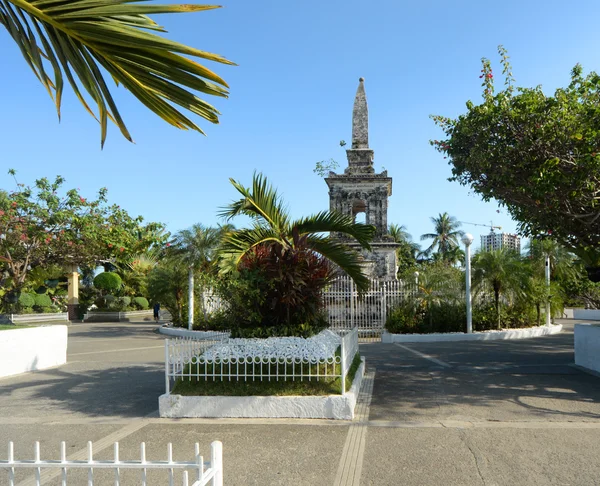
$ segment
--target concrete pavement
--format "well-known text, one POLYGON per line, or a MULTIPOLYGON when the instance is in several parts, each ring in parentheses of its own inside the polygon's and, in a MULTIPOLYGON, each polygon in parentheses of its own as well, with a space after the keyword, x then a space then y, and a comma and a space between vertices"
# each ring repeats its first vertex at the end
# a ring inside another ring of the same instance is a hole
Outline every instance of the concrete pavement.
MULTIPOLYGON (((76 324, 70 327, 68 364, 57 368, 0 380, 0 444, 13 439, 17 458, 32 458, 33 441, 40 439, 44 458, 58 458, 58 442, 66 440, 68 452, 77 453, 90 439, 99 447, 98 458, 110 458, 112 440, 120 440, 122 458, 139 459, 139 443, 145 440, 149 459, 166 459, 166 443, 173 442, 175 460, 192 460, 193 444, 197 441, 206 456, 212 439, 224 441, 225 485, 329 485, 333 484, 394 485, 536 485, 541 484, 600 485, 600 465, 596 455, 600 447, 600 378, 574 370, 572 324, 560 335, 520 341, 394 345, 368 344, 360 346, 375 377, 372 398, 363 393, 361 418, 352 424, 319 420, 259 420, 159 419, 156 413, 158 396, 164 392, 163 337, 153 332, 156 326, 145 323, 76 324)), ((164 484, 164 474, 152 473, 147 484, 164 484)), ((111 484, 109 474, 97 473, 98 484, 111 484)), ((129 474, 124 484, 139 484, 139 474, 129 474)), ((85 473, 73 475, 73 484, 85 484, 85 473)), ((0 472, 0 485, 7 484, 7 476, 0 472)), ((0 445, 0 458, 5 458, 5 447, 0 445)))

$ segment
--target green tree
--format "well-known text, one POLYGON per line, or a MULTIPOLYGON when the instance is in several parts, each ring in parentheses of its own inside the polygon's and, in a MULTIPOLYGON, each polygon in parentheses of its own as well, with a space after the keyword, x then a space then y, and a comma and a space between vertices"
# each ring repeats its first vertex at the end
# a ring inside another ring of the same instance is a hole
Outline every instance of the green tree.
POLYGON ((101 145, 106 140, 107 120, 113 121, 128 140, 132 140, 104 78, 103 71, 107 72, 116 84, 121 84, 149 109, 170 124, 181 129, 203 131, 174 106, 179 106, 213 123, 218 123, 218 110, 195 95, 194 91, 213 96, 228 97, 227 85, 223 79, 204 66, 182 55, 228 64, 234 64, 220 56, 187 46, 149 32, 167 32, 147 15, 154 14, 202 11, 219 7, 206 5, 175 5, 139 4, 139 0, 81 0, 59 1, 37 0, 7 0, 0 3, 0 24, 5 27, 21 51, 26 61, 55 103, 59 118, 65 78, 86 110, 99 121, 101 128, 101 145), (97 105, 97 117, 90 107, 79 87, 84 89, 92 103, 97 105))
MULTIPOLYGON (((142 251, 156 243, 154 229, 163 227, 157 223, 142 224, 142 217, 133 218, 117 205, 107 205, 106 189, 101 189, 95 200, 85 199, 75 188, 62 193, 64 178, 57 176, 53 183, 45 178, 36 180, 34 189, 17 182, 17 190, 0 197, 0 270, 8 274, 3 285, 17 292, 24 286, 29 271, 37 266, 46 267, 50 265, 94 265, 99 261, 115 261, 128 255, 142 251)), ((14 176, 15 172, 11 169, 10 174, 14 176)))
POLYGON ((182 260, 188 267, 188 325, 191 330, 194 322, 194 291, 195 289, 194 278, 197 273, 204 274, 210 274, 216 272, 215 261, 215 256, 223 235, 223 231, 219 228, 206 227, 200 224, 196 224, 188 229, 182 230, 176 234, 171 247, 172 254, 182 260))
POLYGON ((349 275, 361 291, 368 289, 369 281, 362 271, 362 260, 359 254, 342 242, 324 234, 333 232, 351 237, 362 247, 367 249, 375 231, 373 226, 353 222, 352 218, 338 213, 324 212, 297 220, 292 220, 277 192, 262 174, 255 174, 250 189, 232 179, 231 183, 242 197, 223 210, 221 215, 229 220, 240 215, 249 216, 252 221, 252 227, 229 232, 225 237, 220 252, 220 265, 223 272, 238 271, 264 290, 264 304, 261 313, 265 320, 259 324, 280 327, 295 324, 305 324, 310 325, 320 310, 320 291, 334 274, 331 262, 349 275))
POLYGON ((402 274, 405 270, 415 267, 417 256, 420 252, 420 246, 416 243, 412 241, 412 236, 407 231, 404 225, 391 224, 388 229, 388 233, 392 238, 395 243, 399 244, 399 246, 396 250, 398 269, 398 274, 402 274))
POLYGON ((486 201, 494 199, 504 206, 515 220, 519 221, 519 232, 526 236, 550 235, 586 261, 591 279, 600 280, 600 202, 598 196, 600 186, 600 76, 593 71, 584 77, 582 67, 576 64, 571 73, 571 81, 567 87, 557 89, 553 95, 546 95, 540 86, 533 88, 515 88, 506 51, 500 46, 499 50, 506 88, 495 94, 495 78, 490 61, 484 58, 482 71, 483 103, 476 105, 468 100, 467 112, 455 119, 439 116, 432 117, 444 132, 446 138, 430 142, 447 157, 452 167, 452 180, 469 187, 486 201))
POLYGON ((501 328, 501 297, 513 297, 518 298, 524 295, 527 282, 528 274, 520 256, 516 251, 505 248, 501 248, 497 250, 485 251, 481 251, 475 254, 473 258, 473 278, 474 288, 480 291, 484 291, 486 287, 492 289, 494 296, 494 302, 496 313, 498 330, 501 328))
POLYGON ((161 260, 159 264, 150 271, 148 278, 148 294, 150 298, 154 303, 159 302, 161 306, 169 311, 175 324, 182 324, 185 311, 185 292, 187 289, 187 282, 188 266, 180 259, 168 256, 161 260))
POLYGON ((434 226, 434 232, 421 235, 421 240, 433 239, 431 245, 423 252, 425 256, 430 256, 435 252, 440 253, 442 260, 446 260, 449 258, 455 259, 456 253, 452 251, 459 246, 458 239, 465 233, 458 229, 462 224, 454 217, 449 216, 447 212, 439 213, 439 216, 430 218, 434 226))

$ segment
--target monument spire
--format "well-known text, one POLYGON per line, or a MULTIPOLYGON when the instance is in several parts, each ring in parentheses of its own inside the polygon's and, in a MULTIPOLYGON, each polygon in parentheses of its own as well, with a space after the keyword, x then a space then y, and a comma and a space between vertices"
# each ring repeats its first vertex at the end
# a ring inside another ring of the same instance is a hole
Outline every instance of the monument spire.
POLYGON ((356 94, 353 108, 352 129, 352 149, 368 149, 368 109, 366 95, 364 87, 364 78, 359 78, 359 85, 356 94))

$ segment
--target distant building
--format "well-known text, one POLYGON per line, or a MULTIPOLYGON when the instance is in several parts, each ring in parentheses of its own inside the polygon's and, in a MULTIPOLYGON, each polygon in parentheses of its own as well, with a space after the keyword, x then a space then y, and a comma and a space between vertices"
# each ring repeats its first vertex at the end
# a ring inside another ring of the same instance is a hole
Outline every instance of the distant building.
POLYGON ((481 235, 481 250, 484 251, 496 250, 502 248, 508 248, 520 253, 520 238, 517 234, 501 233, 496 233, 492 231, 489 235, 481 235))

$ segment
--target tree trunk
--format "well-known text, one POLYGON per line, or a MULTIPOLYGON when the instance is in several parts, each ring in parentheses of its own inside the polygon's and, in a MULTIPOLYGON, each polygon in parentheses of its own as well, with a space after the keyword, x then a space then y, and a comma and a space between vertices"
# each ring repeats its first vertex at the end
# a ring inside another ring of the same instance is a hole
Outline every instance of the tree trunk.
POLYGON ((537 321, 537 325, 540 326, 541 324, 541 306, 539 302, 537 303, 536 303, 537 321))
POLYGON ((194 269, 190 265, 189 269, 188 280, 188 329, 191 330, 193 329, 194 317, 194 269))
POLYGON ((500 308, 499 300, 499 296, 500 294, 499 290, 495 289, 494 290, 495 302, 497 317, 497 328, 501 330, 501 324, 500 311, 499 306, 500 308))

